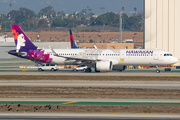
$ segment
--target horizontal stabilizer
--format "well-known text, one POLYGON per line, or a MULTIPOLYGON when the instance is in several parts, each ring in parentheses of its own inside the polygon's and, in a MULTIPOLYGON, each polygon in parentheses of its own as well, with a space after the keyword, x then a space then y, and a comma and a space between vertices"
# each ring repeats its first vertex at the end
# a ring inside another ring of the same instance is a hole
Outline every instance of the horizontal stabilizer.
POLYGON ((27 54, 24 52, 18 52, 8 51, 9 54, 21 55, 22 56, 27 54))

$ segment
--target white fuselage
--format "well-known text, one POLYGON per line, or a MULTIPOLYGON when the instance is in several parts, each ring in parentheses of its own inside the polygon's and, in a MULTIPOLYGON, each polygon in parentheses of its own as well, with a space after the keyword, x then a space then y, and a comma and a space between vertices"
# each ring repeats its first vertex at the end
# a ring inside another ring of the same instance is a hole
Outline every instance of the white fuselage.
POLYGON ((54 49, 54 50, 59 56, 63 56, 61 57, 58 57, 53 55, 52 51, 49 49, 45 49, 45 54, 50 54, 50 58, 52 58, 53 59, 51 63, 56 64, 62 65, 67 64, 71 65, 79 62, 83 62, 80 60, 73 60, 65 58, 62 57, 64 56, 67 57, 80 58, 95 59, 105 61, 112 61, 112 64, 115 65, 168 65, 176 63, 178 60, 177 58, 173 56, 168 52, 163 50, 153 49, 54 49))

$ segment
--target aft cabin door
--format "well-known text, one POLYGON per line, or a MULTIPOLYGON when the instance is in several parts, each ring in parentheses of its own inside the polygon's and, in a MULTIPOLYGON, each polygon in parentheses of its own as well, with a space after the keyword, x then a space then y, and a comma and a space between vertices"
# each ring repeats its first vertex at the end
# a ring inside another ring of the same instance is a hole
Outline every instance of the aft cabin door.
POLYGON ((159 53, 160 52, 156 51, 154 53, 154 60, 159 60, 159 53))

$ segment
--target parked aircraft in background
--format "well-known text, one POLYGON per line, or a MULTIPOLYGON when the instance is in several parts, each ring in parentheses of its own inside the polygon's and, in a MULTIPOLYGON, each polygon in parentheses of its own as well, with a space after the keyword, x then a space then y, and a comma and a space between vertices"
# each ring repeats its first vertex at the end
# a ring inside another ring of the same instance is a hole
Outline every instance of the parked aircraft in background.
POLYGON ((94 67, 96 72, 103 71, 111 71, 113 66, 118 66, 115 70, 124 70, 126 65, 156 65, 157 67, 157 72, 161 72, 160 71, 158 66, 163 65, 170 65, 175 63, 179 60, 178 59, 168 52, 163 50, 153 49, 51 49, 40 49, 35 46, 29 39, 21 29, 18 25, 11 25, 14 38, 16 47, 16 50, 10 50, 8 53, 15 56, 27 59, 34 61, 43 63, 47 63, 59 65, 85 65, 90 66, 84 71, 89 72, 91 72, 91 68, 94 67), (120 66, 124 66, 120 68, 119 66, 120 66))
MULTIPOLYGON (((79 48, 76 44, 73 37, 71 29, 69 29, 70 35, 70 37, 71 49, 75 49, 79 48)), ((98 49, 95 44, 93 48, 95 49, 98 49)))
POLYGON ((80 47, 76 46, 72 33, 71 29, 69 29, 70 35, 70 37, 71 49, 75 49, 80 47))

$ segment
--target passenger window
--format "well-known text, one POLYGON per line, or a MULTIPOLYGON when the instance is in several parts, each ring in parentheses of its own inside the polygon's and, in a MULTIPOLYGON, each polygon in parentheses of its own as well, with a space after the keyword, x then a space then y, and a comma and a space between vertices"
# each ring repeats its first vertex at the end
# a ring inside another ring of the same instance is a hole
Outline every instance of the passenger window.
POLYGON ((169 55, 172 56, 172 54, 169 55))
POLYGON ((166 55, 169 56, 169 54, 166 55))
POLYGON ((166 54, 163 55, 166 56, 166 54))

